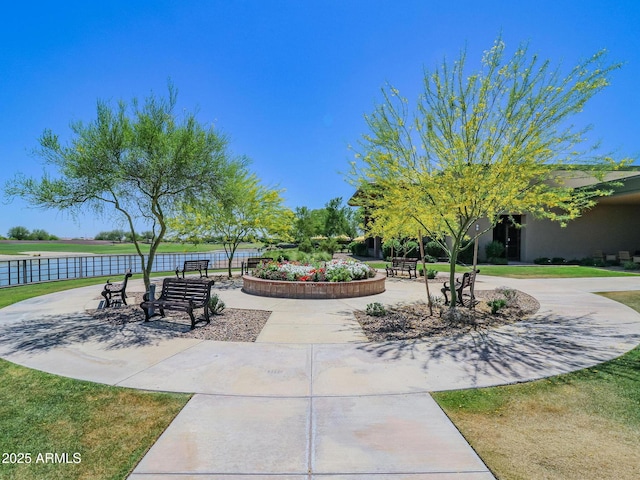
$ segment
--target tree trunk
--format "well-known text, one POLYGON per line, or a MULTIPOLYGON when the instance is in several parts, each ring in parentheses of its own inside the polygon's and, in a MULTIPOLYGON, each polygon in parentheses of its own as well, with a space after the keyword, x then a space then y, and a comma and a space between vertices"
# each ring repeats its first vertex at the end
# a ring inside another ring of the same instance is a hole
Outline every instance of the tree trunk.
POLYGON ((450 305, 450 309, 455 309, 457 301, 457 293, 455 289, 455 273, 458 251, 458 246, 456 241, 451 249, 450 254, 450 270, 449 281, 451 298, 450 305))
POLYGON ((420 249, 420 254, 422 258, 422 262, 424 278, 427 296, 430 316, 434 315, 433 314, 433 306, 430 293, 427 272, 425 257, 424 247, 422 234, 420 230, 418 232, 419 245, 420 249))

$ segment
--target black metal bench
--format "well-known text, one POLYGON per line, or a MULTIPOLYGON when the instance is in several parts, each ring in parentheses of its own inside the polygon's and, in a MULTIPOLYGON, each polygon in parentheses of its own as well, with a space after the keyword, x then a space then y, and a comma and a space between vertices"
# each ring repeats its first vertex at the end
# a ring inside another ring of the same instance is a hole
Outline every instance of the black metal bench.
POLYGON ((417 278, 417 265, 418 259, 407 258, 403 257, 393 257, 391 260, 391 265, 386 266, 386 271, 387 277, 396 275, 400 272, 406 271, 409 275, 409 278, 417 278))
POLYGON ((273 261, 273 259, 269 257, 248 257, 243 263, 243 273, 249 273, 249 271, 255 268, 263 263, 273 261))
POLYGON ((145 294, 144 300, 140 305, 145 313, 145 322, 149 321, 151 317, 156 315, 165 316, 165 310, 174 310, 187 312, 191 320, 191 329, 194 330, 196 322, 193 309, 204 308, 204 315, 207 325, 210 321, 209 308, 209 301, 214 280, 169 278, 163 279, 162 291, 160 297, 154 300, 149 300, 148 294, 145 294), (155 312, 156 307, 160 313, 151 313, 152 308, 155 312))
POLYGON ((101 294, 105 299, 105 303, 104 307, 107 308, 111 306, 115 302, 121 301, 125 305, 127 305, 126 300, 127 297, 126 292, 126 287, 129 279, 132 275, 130 268, 125 275, 124 279, 122 283, 115 284, 111 283, 110 278, 106 283, 101 294))
MULTIPOLYGON (((476 277, 480 270, 475 270, 473 271, 464 273, 461 278, 455 280, 454 290, 456 291, 456 302, 462 306, 465 306, 463 298, 463 291, 468 288, 469 290, 469 306, 473 306, 475 302, 474 289, 476 277)), ((451 287, 448 282, 445 282, 441 291, 445 298, 445 305, 449 305, 449 300, 446 292, 451 292, 451 287)))
POLYGON ((204 259, 202 260, 188 260, 184 261, 183 269, 181 270, 177 267, 175 271, 177 277, 180 278, 180 273, 182 273, 182 278, 185 279, 185 272, 192 271, 198 271, 200 274, 200 278, 204 277, 208 277, 208 269, 209 259, 204 259), (202 271, 204 270, 204 276, 202 271))

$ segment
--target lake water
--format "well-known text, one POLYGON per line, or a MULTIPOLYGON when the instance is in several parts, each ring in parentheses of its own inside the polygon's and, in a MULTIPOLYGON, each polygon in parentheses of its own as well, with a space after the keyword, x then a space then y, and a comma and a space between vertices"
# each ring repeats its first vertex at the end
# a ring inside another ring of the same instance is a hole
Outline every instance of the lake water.
MULTIPOLYGON (((139 255, 97 255, 57 257, 27 257, 13 260, 0 260, 0 287, 50 281, 113 275, 115 281, 121 281, 117 276, 124 275, 129 268, 134 273, 142 273, 139 255)), ((209 270, 227 268, 228 262, 226 254, 222 251, 215 251, 206 253, 156 254, 154 261, 153 272, 173 271, 177 268, 181 269, 185 260, 209 259, 209 270)), ((239 268, 246 258, 261 255, 257 250, 238 250, 234 256, 232 267, 239 268)))

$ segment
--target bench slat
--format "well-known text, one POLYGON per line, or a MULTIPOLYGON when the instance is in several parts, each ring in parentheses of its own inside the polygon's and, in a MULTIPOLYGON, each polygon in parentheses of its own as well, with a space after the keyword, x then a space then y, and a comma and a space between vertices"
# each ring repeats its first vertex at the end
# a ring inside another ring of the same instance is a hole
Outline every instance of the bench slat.
POLYGON ((165 278, 163 281, 162 292, 159 298, 153 301, 147 300, 141 303, 141 307, 145 313, 145 321, 149 321, 150 315, 148 310, 152 307, 157 307, 160 311, 162 316, 164 316, 164 309, 186 311, 189 315, 191 319, 191 329, 195 329, 195 318, 192 311, 196 308, 204 308, 205 319, 209 324, 209 308, 208 304, 210 297, 210 292, 214 282, 213 280, 188 279, 172 278, 165 278))

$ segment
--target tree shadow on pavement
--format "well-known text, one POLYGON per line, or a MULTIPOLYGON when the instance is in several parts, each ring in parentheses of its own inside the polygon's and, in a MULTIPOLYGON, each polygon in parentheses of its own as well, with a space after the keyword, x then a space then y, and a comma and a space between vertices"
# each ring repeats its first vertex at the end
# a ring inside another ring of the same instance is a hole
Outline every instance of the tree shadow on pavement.
POLYGON ((175 338, 177 332, 184 332, 190 329, 189 324, 163 321, 153 321, 148 323, 132 322, 116 325, 112 325, 96 319, 85 313, 68 314, 43 316, 35 320, 25 320, 4 325, 0 325, 0 354, 7 355, 17 353, 32 353, 45 352, 53 349, 90 342, 103 344, 105 349, 112 350, 133 347, 140 347, 154 345, 164 340, 175 338))
POLYGON ((577 370, 601 363, 616 357, 640 343, 640 330, 635 327, 635 333, 629 333, 616 326, 605 326, 593 322, 589 315, 571 318, 549 315, 516 324, 490 329, 479 329, 472 332, 437 338, 365 344, 360 348, 383 359, 416 359, 426 372, 446 363, 455 366, 454 374, 462 376, 472 385, 495 384, 497 379, 501 383, 525 381, 577 370))

